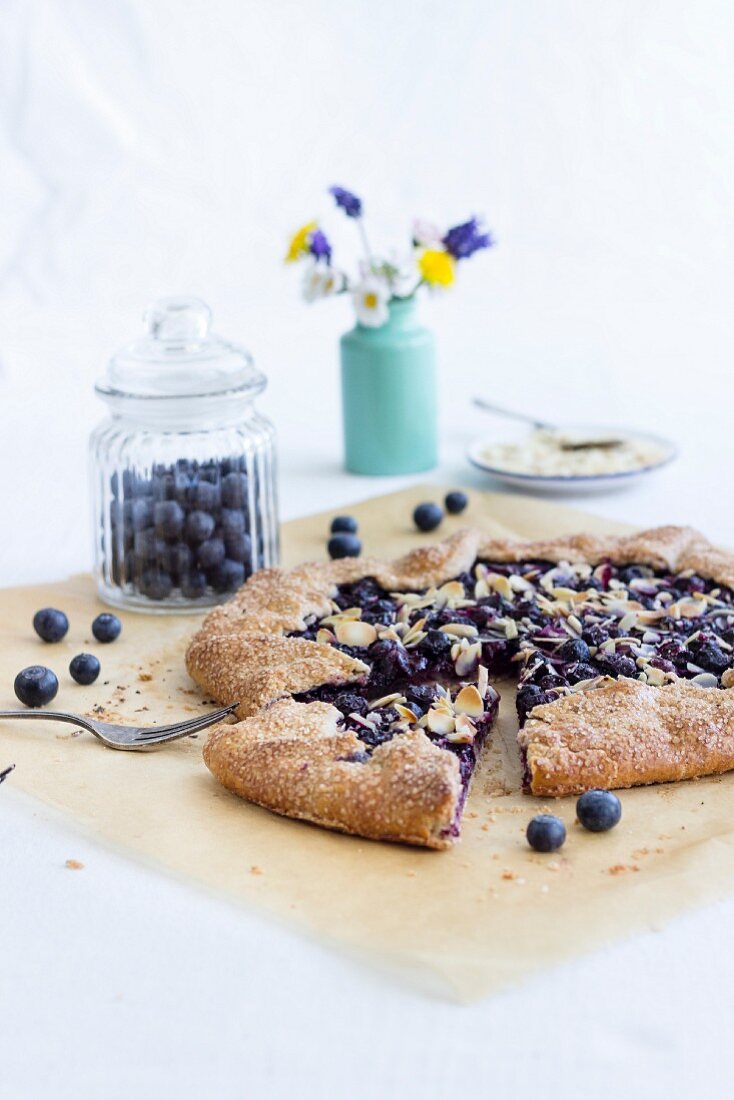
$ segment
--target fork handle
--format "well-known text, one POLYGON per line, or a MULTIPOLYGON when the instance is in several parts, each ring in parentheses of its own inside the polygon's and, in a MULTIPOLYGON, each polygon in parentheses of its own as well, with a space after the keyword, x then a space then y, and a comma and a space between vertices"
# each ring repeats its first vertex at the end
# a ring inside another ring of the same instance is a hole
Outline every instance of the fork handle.
POLYGON ((42 720, 57 721, 71 724, 85 729, 89 732, 95 732, 86 719, 80 716, 63 712, 55 712, 38 709, 28 709, 24 710, 0 710, 0 719, 42 720))

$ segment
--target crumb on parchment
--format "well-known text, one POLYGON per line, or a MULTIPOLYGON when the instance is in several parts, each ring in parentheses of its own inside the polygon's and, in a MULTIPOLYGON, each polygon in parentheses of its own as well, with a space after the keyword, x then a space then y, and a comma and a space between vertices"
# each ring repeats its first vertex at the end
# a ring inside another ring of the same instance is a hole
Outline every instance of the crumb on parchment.
POLYGON ((75 870, 79 870, 84 868, 84 863, 78 860, 74 859, 67 859, 65 862, 65 867, 69 869, 75 870))
POLYGON ((250 869, 250 874, 255 875, 262 875, 263 873, 262 869, 257 865, 252 865, 250 869))

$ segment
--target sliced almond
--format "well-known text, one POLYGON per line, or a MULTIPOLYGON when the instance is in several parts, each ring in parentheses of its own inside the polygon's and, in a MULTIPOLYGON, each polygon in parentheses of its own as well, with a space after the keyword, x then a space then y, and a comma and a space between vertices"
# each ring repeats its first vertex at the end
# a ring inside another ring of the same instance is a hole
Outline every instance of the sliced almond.
POLYGON ((721 681, 723 688, 734 688, 734 668, 729 668, 722 674, 721 681))
POLYGON ((444 605, 456 600, 464 600, 466 595, 464 587, 462 583, 458 581, 450 581, 443 585, 438 589, 436 602, 439 606, 444 605))
POLYGON ((709 672, 703 672, 693 677, 691 682, 701 687, 708 688, 714 688, 718 687, 718 680, 716 676, 709 672))
POLYGON ((494 573, 489 573, 486 578, 486 582, 490 589, 496 592, 506 599, 512 599, 513 591, 508 577, 502 574, 494 573))
POLYGON ((471 717, 481 717, 484 713, 484 703, 483 698, 476 686, 472 685, 466 685, 459 692, 454 701, 454 709, 458 715, 467 715, 471 717))
POLYGON ((666 682, 667 677, 664 671, 654 666, 648 665, 645 671, 646 678, 648 683, 654 686, 663 686, 666 682))
POLYGON ((449 623, 439 628, 441 632, 454 637, 463 638, 473 638, 478 636, 478 631, 477 627, 470 623, 449 623))
POLYGON ((486 695, 489 684, 489 678, 488 669, 484 666, 480 664, 478 670, 477 686, 480 696, 484 699, 486 695))
POLYGON ((707 609, 707 605, 705 600, 692 599, 694 600, 683 600, 679 601, 678 606, 681 617, 689 619, 696 618, 704 614, 707 609))
POLYGON ((406 706, 400 703, 395 703, 395 709, 401 718, 413 724, 418 723, 418 716, 411 710, 409 706, 406 706))
POLYGON ((428 712, 427 717, 427 725, 430 731, 437 734, 448 734, 453 732, 455 728, 455 721, 454 716, 432 707, 428 712))
POLYGON ((339 643, 352 647, 361 648, 370 646, 377 638, 377 632, 374 625, 356 620, 336 624, 335 633, 339 643))
POLYGON ((469 717, 465 715, 458 715, 455 722, 455 730, 447 734, 446 738, 450 743, 459 744, 469 744, 473 742, 476 736, 476 728, 469 717))
POLYGON ((504 622, 504 626, 505 636, 508 640, 512 640, 518 638, 518 629, 515 620, 511 619, 506 619, 504 622))
POLYGON ((483 599, 489 596, 490 592, 489 586, 483 578, 475 582, 474 593, 475 600, 483 599))
POLYGON ((573 614, 568 616, 566 621, 568 626, 576 633, 579 635, 583 632, 583 627, 581 621, 573 614))
POLYGON ((335 613, 320 620, 320 625, 328 626, 350 621, 361 619, 362 611, 360 607, 346 609, 335 613))
POLYGON ((317 632, 316 637, 316 641, 323 644, 332 644, 335 640, 335 634, 331 631, 325 628, 320 628, 317 632))
POLYGON ((508 578, 510 586, 513 592, 524 592, 532 589, 533 586, 525 577, 518 574, 510 574, 509 578, 508 578))
POLYGON ((481 656, 481 643, 476 643, 473 645, 462 648, 455 661, 455 669, 456 675, 460 678, 468 676, 481 656))
POLYGON ((619 623, 619 626, 622 631, 628 631, 637 625, 637 614, 634 612, 629 612, 623 616, 619 623))
POLYGON ((395 703, 406 703, 406 698, 400 693, 392 693, 369 703, 369 709, 372 710, 383 707, 389 706, 395 703))

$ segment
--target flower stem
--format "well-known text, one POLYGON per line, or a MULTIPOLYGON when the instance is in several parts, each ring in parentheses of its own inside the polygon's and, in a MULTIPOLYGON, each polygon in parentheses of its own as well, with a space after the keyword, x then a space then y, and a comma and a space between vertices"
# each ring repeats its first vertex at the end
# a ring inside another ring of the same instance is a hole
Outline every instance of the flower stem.
POLYGON ((363 218, 359 217, 357 220, 358 228, 361 238, 367 261, 370 268, 372 267, 372 255, 370 247, 364 226, 363 218))

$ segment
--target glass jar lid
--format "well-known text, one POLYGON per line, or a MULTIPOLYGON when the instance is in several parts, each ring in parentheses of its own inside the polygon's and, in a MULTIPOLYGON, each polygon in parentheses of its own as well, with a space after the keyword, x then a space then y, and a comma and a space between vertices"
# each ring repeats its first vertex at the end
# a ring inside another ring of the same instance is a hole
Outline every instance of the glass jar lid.
POLYGON ((145 336, 120 350, 109 362, 106 374, 95 385, 96 392, 102 397, 143 399, 212 397, 227 394, 254 395, 263 390, 266 384, 265 376, 255 368, 251 357, 246 350, 223 340, 210 332, 211 312, 205 302, 193 297, 172 297, 159 300, 144 313, 145 336))

